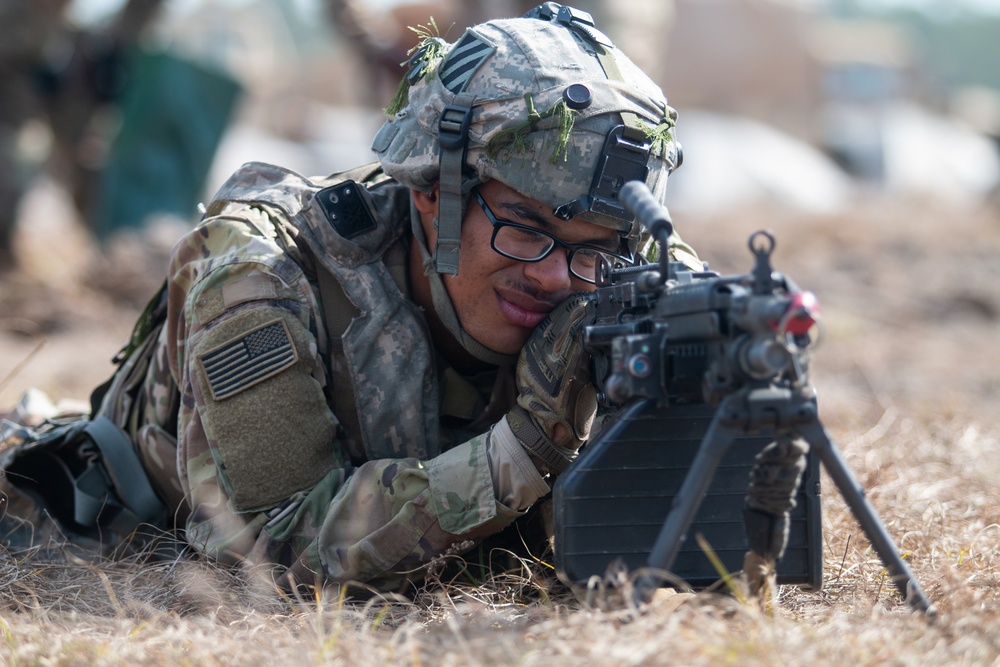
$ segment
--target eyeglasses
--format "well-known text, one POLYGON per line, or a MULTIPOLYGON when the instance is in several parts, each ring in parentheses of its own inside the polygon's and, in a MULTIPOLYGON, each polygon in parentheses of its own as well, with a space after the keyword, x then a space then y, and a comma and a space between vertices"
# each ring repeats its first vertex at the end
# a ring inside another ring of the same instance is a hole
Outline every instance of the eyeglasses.
POLYGON ((551 254, 555 248, 562 247, 568 251, 567 260, 570 272, 576 277, 589 283, 595 283, 599 258, 604 258, 612 267, 633 262, 631 257, 611 252, 605 249, 583 244, 570 244, 545 231, 525 225, 497 218, 478 192, 473 190, 473 194, 481 208, 493 227, 491 242, 492 249, 505 257, 526 262, 540 262, 551 254))

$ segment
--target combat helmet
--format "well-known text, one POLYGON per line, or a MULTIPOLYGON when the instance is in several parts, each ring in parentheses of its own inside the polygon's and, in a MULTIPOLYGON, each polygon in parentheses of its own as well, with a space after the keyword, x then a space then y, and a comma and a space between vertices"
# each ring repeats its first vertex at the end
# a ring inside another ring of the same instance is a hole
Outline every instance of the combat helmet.
POLYGON ((476 185, 494 178, 530 198, 552 206, 555 217, 567 220, 576 218, 618 230, 625 251, 635 253, 642 230, 617 199, 621 185, 630 180, 643 180, 660 201, 664 200, 667 176, 682 160, 674 134, 676 112, 669 107, 662 91, 597 29, 588 13, 548 1, 521 18, 493 20, 471 27, 454 44, 428 33, 411 57, 397 98, 385 111, 391 117, 376 135, 372 146, 386 174, 410 188, 426 192, 440 183, 438 238, 432 265, 438 274, 457 274, 461 222, 469 192, 476 185))

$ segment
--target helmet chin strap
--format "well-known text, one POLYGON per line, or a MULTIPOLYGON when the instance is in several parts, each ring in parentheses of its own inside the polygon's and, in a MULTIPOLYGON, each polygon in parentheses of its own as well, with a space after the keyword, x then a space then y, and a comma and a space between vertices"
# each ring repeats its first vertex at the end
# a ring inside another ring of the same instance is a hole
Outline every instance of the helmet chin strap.
POLYGON ((472 117, 475 96, 469 93, 459 93, 452 102, 443 109, 439 118, 438 143, 440 148, 439 165, 439 211, 440 217, 434 259, 437 273, 457 274, 459 266, 460 229, 464 210, 463 199, 471 187, 468 180, 464 178, 466 153, 468 142, 468 132, 472 117))
POLYGON ((455 338, 464 350, 480 361, 499 366, 513 364, 517 358, 516 354, 503 354, 492 350, 473 338, 460 324, 452 302, 443 281, 442 274, 437 271, 435 260, 428 249, 428 244, 419 213, 411 196, 411 224, 413 235, 421 254, 424 274, 429 281, 434 310, 438 317, 445 327, 455 338))

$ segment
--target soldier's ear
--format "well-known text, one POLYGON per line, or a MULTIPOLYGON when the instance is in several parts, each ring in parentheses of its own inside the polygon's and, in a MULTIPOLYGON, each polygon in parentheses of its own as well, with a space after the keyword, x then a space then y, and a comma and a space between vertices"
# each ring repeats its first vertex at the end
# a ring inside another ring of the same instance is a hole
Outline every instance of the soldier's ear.
POLYGON ((435 184, 429 192, 424 192, 417 190, 412 190, 412 195, 417 209, 421 214, 433 216, 438 216, 439 198, 439 185, 435 184))

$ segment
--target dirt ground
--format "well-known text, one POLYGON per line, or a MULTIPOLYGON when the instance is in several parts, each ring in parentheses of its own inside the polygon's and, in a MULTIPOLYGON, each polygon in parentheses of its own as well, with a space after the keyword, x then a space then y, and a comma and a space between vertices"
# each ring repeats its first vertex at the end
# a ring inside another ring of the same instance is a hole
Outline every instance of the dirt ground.
MULTIPOLYGON (((998 320, 1000 313, 1000 208, 986 204, 960 207, 939 202, 899 201, 873 197, 840 214, 818 216, 761 208, 714 217, 674 214, 678 231, 721 273, 745 273, 753 266, 746 239, 754 230, 769 229, 777 239, 773 266, 819 296, 825 331, 810 372, 819 394, 822 419, 943 619, 932 629, 902 611, 899 599, 890 602, 883 568, 828 480, 823 485, 824 590, 816 594, 783 587, 781 601, 787 615, 772 621, 744 612, 721 611, 711 599, 621 625, 619 616, 534 604, 478 601, 465 590, 411 619, 381 630, 366 612, 325 616, 319 600, 302 616, 258 617, 258 610, 219 603, 209 587, 159 583, 158 576, 174 583, 174 571, 152 570, 148 592, 131 571, 98 573, 67 602, 64 584, 45 591, 31 573, 19 573, 6 606, 25 609, 24 585, 33 597, 36 611, 16 617, 7 638, 20 658, 71 664, 80 647, 110 664, 125 664, 126 657, 168 665, 200 655, 204 665, 267 660, 280 645, 308 662, 352 664, 359 652, 394 663, 407 654, 412 664, 743 664, 994 664, 1000 655, 1000 503, 995 485, 1000 476, 1000 442, 998 320), (606 632, 631 639, 601 641, 606 632), (68 617, 36 609, 70 610, 68 617)), ((99 250, 74 223, 72 213, 57 191, 48 186, 36 189, 26 203, 19 241, 23 268, 0 278, 0 408, 13 404, 27 386, 39 387, 55 399, 82 399, 112 371, 110 360, 128 336, 133 321, 162 278, 173 227, 159 227, 143 238, 122 238, 99 250)))

